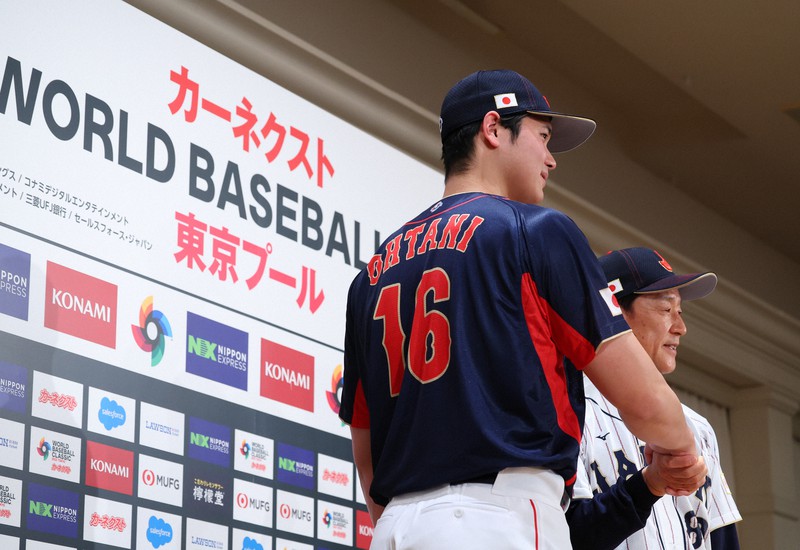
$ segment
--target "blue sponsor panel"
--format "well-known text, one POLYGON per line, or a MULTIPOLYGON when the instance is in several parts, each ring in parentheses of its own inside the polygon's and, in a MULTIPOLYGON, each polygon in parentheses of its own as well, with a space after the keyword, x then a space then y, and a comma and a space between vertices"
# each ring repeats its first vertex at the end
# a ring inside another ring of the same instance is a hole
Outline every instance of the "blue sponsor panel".
POLYGON ((189 417, 189 435, 188 456, 200 460, 224 467, 231 467, 231 429, 227 427, 194 417, 189 417))
POLYGON ((0 312, 19 319, 28 321, 30 266, 31 258, 29 254, 2 244, 0 244, 0 312))
POLYGON ((187 311, 187 335, 186 368, 187 372, 243 390, 247 390, 248 352, 248 334, 242 331, 187 311))
POLYGON ((277 449, 278 462, 276 480, 307 489, 312 490, 316 489, 315 474, 315 470, 316 454, 311 451, 278 442, 277 449))
POLYGON ((28 529, 36 531, 74 538, 78 537, 79 495, 73 492, 32 483, 28 483, 28 488, 26 525, 28 529))
POLYGON ((22 414, 26 414, 26 408, 28 389, 28 370, 23 367, 0 361, 0 408, 22 414))

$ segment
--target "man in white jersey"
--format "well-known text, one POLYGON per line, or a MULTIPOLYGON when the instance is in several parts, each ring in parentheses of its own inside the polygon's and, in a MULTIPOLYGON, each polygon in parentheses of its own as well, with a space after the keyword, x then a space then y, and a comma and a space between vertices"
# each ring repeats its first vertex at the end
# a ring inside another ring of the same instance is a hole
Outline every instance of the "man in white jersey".
MULTIPOLYGON (((689 496, 665 496, 666 485, 661 476, 661 462, 658 457, 645 467, 645 445, 626 429, 616 408, 584 377, 587 408, 572 506, 567 512, 574 549, 701 549, 727 550, 739 548, 735 522, 742 520, 720 467, 718 444, 712 427, 705 418, 684 405, 685 415, 695 433, 699 449, 709 469, 705 485, 689 496)), ((629 248, 610 252, 599 259, 609 283, 608 300, 624 318, 661 373, 668 374, 676 368, 677 348, 687 329, 681 315, 681 302, 704 297, 713 291, 717 282, 716 274, 710 272, 677 275, 661 255, 649 248, 629 248)))

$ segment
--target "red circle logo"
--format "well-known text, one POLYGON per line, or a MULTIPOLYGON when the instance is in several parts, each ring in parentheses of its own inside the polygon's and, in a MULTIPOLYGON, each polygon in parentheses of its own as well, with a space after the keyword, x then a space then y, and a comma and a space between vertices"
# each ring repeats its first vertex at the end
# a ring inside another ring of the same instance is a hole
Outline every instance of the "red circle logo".
POLYGON ((152 486, 155 482, 155 475, 153 471, 148 469, 149 470, 144 470, 142 474, 142 479, 145 484, 149 486, 152 486))

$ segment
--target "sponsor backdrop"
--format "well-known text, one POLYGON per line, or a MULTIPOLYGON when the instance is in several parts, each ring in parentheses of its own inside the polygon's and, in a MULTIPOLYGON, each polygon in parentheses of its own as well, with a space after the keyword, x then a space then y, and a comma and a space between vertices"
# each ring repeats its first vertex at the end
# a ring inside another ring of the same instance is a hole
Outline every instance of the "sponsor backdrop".
POLYGON ((442 176, 311 104, 122 2, 102 0, 60 1, 3 2, 0 6, 0 233, 0 547, 4 549, 120 548, 252 550, 368 548, 372 531, 352 461, 348 429, 338 419, 346 290, 357 270, 365 265, 382 236, 439 196, 442 176))

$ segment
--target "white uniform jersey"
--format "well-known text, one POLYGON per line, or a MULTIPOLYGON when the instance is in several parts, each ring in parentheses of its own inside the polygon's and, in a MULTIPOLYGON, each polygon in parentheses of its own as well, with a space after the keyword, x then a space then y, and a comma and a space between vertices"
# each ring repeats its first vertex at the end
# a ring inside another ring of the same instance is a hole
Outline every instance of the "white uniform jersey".
MULTIPOLYGON (((721 469, 717 441, 713 429, 706 419, 684 405, 683 410, 695 435, 699 450, 705 459, 708 470, 706 484, 691 496, 683 497, 664 496, 656 502, 644 529, 636 532, 617 548, 626 550, 641 549, 655 550, 678 549, 711 549, 710 532, 721 527, 742 520, 721 469)), ((644 444, 628 431, 615 407, 584 377, 586 404, 585 423, 573 498, 591 498, 593 494, 605 491, 621 477, 627 477, 644 467, 644 444)))

